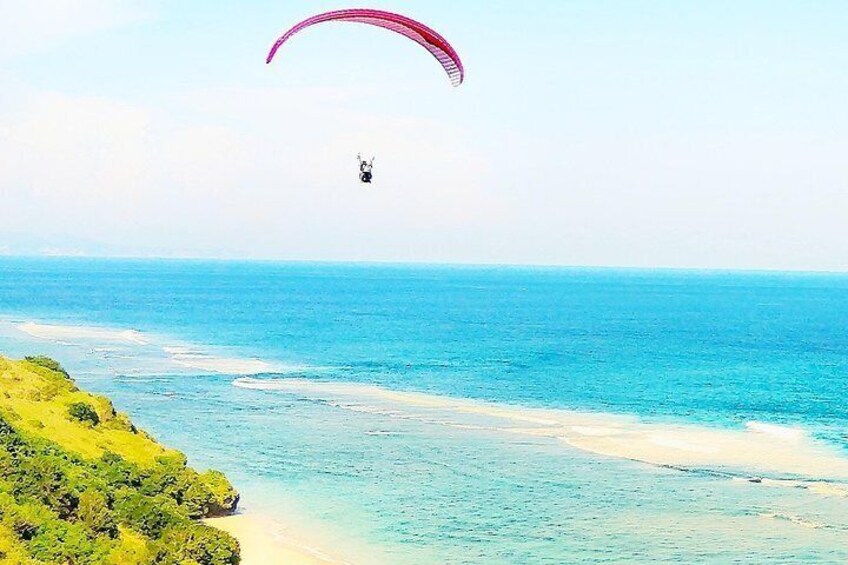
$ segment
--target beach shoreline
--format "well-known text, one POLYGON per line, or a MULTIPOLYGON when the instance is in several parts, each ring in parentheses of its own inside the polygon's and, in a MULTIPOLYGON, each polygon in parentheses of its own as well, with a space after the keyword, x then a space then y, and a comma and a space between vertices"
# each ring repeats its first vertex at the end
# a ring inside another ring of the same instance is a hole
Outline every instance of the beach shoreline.
POLYGON ((259 514, 248 512, 240 512, 233 515, 203 520, 205 524, 228 533, 237 539, 241 548, 241 565, 352 565, 351 561, 343 559, 315 546, 311 541, 304 540, 300 536, 292 534, 284 524, 259 514))

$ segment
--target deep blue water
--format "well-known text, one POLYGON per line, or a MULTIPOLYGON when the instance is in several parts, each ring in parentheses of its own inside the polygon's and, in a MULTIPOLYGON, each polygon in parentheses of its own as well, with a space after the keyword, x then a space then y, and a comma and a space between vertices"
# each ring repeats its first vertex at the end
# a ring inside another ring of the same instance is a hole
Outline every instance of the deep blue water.
MULTIPOLYGON (((133 329, 159 343, 191 344, 211 356, 258 359, 289 368, 286 375, 522 405, 632 414, 648 420, 693 422, 735 428, 751 420, 800 426, 844 449, 848 443, 848 275, 492 267, 472 267, 7 258, 0 260, 0 316, 8 325, 0 335, 0 350, 13 355, 44 351, 60 358, 88 387, 108 394, 137 421, 199 462, 227 470, 249 495, 279 489, 277 509, 289 504, 323 524, 332 523, 369 545, 385 547, 390 562, 467 562, 596 562, 628 555, 637 560, 736 559, 738 554, 709 553, 735 535, 727 531, 669 537, 654 553, 630 554, 672 517, 725 512, 729 519, 756 514, 758 505, 781 504, 770 494, 734 507, 734 493, 706 479, 676 478, 663 471, 633 471, 631 462, 612 462, 577 454, 559 455, 560 448, 540 440, 523 447, 499 438, 433 431, 425 426, 401 430, 415 441, 389 436, 378 443, 361 432, 386 426, 377 417, 328 414, 326 404, 232 387, 235 375, 196 376, 190 369, 168 372, 141 354, 64 340, 37 340, 11 329, 23 322, 133 329), (641 513, 666 517, 646 534, 641 513), (618 539, 611 554, 598 548, 611 531, 618 539), (588 523, 586 516, 599 507, 601 516, 588 523), (428 513, 421 504, 442 497, 428 513), (567 514, 578 497, 580 515, 567 514), (620 517, 632 511, 631 527, 620 517), (456 465, 469 469, 458 478, 456 465), (474 509, 477 495, 486 503, 474 509)), ((817 541, 795 555, 797 539, 784 547, 770 538, 749 540, 739 555, 839 561, 844 554, 830 553, 846 538, 817 541)))

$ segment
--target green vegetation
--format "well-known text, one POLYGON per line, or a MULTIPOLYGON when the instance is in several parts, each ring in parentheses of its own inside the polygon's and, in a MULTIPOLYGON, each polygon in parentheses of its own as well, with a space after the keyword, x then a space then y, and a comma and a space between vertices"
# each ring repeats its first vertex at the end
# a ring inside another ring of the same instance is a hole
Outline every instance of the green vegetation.
POLYGON ((238 544, 230 535, 200 523, 197 519, 231 513, 235 508, 239 497, 225 477, 217 471, 198 472, 188 467, 182 453, 164 448, 145 433, 136 429, 125 415, 117 413, 107 399, 81 392, 57 362, 44 357, 31 357, 19 362, 0 357, 0 565, 235 565, 240 561, 238 544))
POLYGON ((88 423, 92 426, 97 426, 100 422, 99 416, 92 406, 84 402, 74 402, 68 406, 68 415, 74 420, 84 423, 88 423))
POLYGON ((70 379, 69 374, 64 369, 59 362, 45 356, 26 356, 25 360, 33 364, 61 374, 70 379))

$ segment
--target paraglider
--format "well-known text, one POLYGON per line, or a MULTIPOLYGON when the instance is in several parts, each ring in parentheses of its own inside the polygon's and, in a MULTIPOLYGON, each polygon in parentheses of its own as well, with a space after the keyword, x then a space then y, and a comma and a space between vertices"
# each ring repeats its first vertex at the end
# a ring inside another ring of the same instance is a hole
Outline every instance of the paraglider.
POLYGON ((372 180, 372 172, 374 157, 369 161, 362 159, 361 154, 357 154, 357 159, 359 162, 360 169, 360 173, 359 178, 362 183, 370 184, 372 180))
POLYGON ((463 82, 465 73, 463 65, 459 56, 455 50, 440 34, 423 24, 405 16, 380 10, 368 9, 343 9, 319 14, 302 21, 290 29, 275 42, 266 59, 266 65, 272 61, 280 47, 288 41, 292 36, 306 28, 322 22, 335 21, 360 23, 380 27, 402 35, 414 41, 429 51, 440 63, 450 79, 453 86, 457 87, 463 82))
MULTIPOLYGON (((464 66, 456 50, 440 34, 423 24, 405 16, 380 10, 368 9, 343 9, 315 15, 297 24, 276 40, 266 58, 266 64, 270 64, 281 47, 296 34, 305 29, 319 23, 335 21, 359 23, 378 27, 395 32, 421 45, 440 63, 455 88, 463 83, 465 76, 464 66)), ((367 162, 357 155, 359 163, 359 179, 361 183, 370 184, 373 178, 372 171, 374 158, 367 162)))

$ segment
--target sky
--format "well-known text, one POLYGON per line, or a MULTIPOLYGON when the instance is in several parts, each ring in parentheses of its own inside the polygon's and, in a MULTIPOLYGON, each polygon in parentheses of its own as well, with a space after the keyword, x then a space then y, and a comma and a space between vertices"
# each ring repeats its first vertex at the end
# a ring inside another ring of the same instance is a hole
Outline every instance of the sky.
POLYGON ((504 0, 371 1, 369 6, 403 13, 434 27, 457 48, 467 69, 466 84, 454 89, 435 60, 416 44, 385 30, 354 24, 323 24, 297 35, 266 67, 265 54, 278 35, 308 15, 347 6, 329 1, 73 0, 0 0, 0 254, 415 262, 498 263, 598 266, 848 271, 848 3, 841 0, 780 1, 504 0), (358 184, 356 154, 376 155, 373 186, 358 184))

